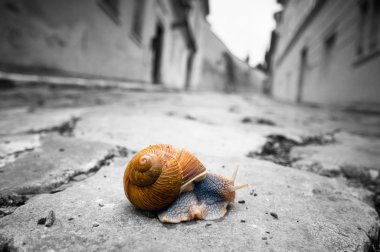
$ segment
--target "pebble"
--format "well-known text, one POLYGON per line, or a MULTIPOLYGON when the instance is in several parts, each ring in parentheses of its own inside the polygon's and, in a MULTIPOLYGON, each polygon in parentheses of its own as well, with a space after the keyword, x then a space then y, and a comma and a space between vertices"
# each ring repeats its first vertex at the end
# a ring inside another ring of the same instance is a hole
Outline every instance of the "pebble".
POLYGON ((50 210, 47 216, 48 217, 45 217, 38 219, 37 224, 40 225, 45 225, 45 227, 49 227, 53 225, 55 221, 55 215, 54 211, 50 210))
POLYGON ((99 223, 95 222, 94 222, 92 226, 94 227, 98 227, 99 225, 99 223))
POLYGON ((42 217, 44 218, 40 218, 37 222, 38 225, 44 225, 46 222, 46 217, 42 217))
POLYGON ((270 214, 273 218, 278 219, 278 217, 277 213, 273 212, 270 212, 270 214))
POLYGON ((45 226, 48 227, 52 226, 54 224, 55 220, 55 215, 54 211, 50 210, 47 217, 46 216, 46 221, 45 226))

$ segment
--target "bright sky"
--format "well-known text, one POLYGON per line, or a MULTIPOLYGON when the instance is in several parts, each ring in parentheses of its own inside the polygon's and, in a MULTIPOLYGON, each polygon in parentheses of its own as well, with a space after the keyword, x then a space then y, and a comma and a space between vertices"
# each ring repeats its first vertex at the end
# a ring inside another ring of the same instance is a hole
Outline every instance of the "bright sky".
POLYGON ((239 58, 244 59, 249 53, 250 57, 250 63, 253 67, 258 63, 263 62, 266 49, 269 47, 270 35, 271 30, 275 27, 275 22, 273 18, 273 14, 280 9, 275 0, 210 0, 210 15, 207 17, 210 23, 213 31, 219 36, 231 51, 239 58))

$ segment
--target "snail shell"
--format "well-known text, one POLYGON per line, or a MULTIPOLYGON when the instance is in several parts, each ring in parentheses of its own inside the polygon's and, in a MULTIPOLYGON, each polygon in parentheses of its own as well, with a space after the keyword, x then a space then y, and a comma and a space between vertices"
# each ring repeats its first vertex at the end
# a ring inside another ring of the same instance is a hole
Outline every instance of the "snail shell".
POLYGON ((135 155, 128 164, 125 171, 123 180, 125 195, 134 206, 139 209, 151 211, 157 211, 166 208, 172 204, 182 192, 192 189, 193 182, 204 179, 206 175, 206 170, 202 163, 194 156, 189 152, 181 148, 178 148, 171 145, 161 144, 147 147, 135 155))

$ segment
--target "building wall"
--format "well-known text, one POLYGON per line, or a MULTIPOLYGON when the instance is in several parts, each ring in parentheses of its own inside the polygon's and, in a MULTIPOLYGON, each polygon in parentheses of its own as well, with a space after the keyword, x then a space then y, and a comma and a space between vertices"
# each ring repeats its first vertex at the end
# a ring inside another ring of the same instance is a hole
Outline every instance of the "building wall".
POLYGON ((193 63, 192 71, 190 79, 190 89, 199 89, 203 85, 202 76, 203 62, 205 49, 206 33, 209 29, 209 25, 206 19, 207 13, 205 13, 206 7, 206 1, 201 0, 199 1, 193 1, 193 7, 189 14, 190 20, 190 25, 194 33, 197 43, 197 50, 194 56, 193 63))
POLYGON ((201 89, 206 90, 224 91, 231 92, 238 91, 236 92, 253 91, 261 91, 262 86, 265 76, 259 71, 253 68, 233 55, 226 46, 212 31, 209 27, 205 30, 204 51, 202 74, 202 80, 201 89), (231 70, 228 69, 228 60, 231 61, 233 76, 231 76, 231 70))
MULTIPOLYGON (((135 81, 152 82, 152 62, 153 58, 152 45, 152 40, 155 35, 157 22, 161 22, 163 29, 163 44, 161 64, 161 80, 166 86, 181 88, 185 85, 187 59, 189 51, 183 29, 173 29, 172 25, 176 20, 176 14, 169 0, 145 1, 145 5, 142 15, 142 32, 140 41, 132 33, 133 15, 136 2, 141 0, 120 1, 118 21, 110 15, 101 6, 98 0, 11 0, 0 0, 0 69, 8 71, 43 71, 63 74, 109 78, 115 78, 135 81)), ((199 82, 199 74, 201 65, 198 58, 194 66, 193 79, 194 83, 199 82)), ((192 12, 197 15, 201 15, 203 10, 198 8, 192 12)), ((200 52, 197 57, 202 57, 200 52)))
POLYGON ((289 45, 297 30, 304 23, 305 18, 315 5, 315 1, 305 1, 289 0, 285 6, 281 22, 276 29, 279 35, 278 45, 274 56, 273 69, 273 79, 272 94, 276 97, 291 101, 297 101, 298 95, 301 102, 329 104, 376 103, 380 102, 380 82, 380 62, 379 51, 375 50, 367 55, 358 55, 357 50, 360 33, 360 14, 357 0, 344 0, 326 1, 322 4, 320 9, 299 34, 298 38, 289 45), (302 69, 301 61, 302 50, 307 50, 306 63, 302 69), (300 74, 304 68, 303 83, 300 88, 300 74), (302 19, 293 14, 299 12, 302 19))
MULTIPOLYGON (((169 1, 149 1, 151 9, 149 12, 156 16, 156 21, 151 15, 147 15, 146 19, 154 24, 146 25, 150 27, 155 27, 155 22, 160 21, 164 28, 164 34, 161 64, 162 81, 166 86, 176 88, 183 88, 185 84, 186 70, 186 61, 188 54, 188 49, 186 44, 186 40, 181 29, 172 29, 172 25, 176 20, 174 11, 169 1)), ((147 37, 150 43, 150 36, 148 35, 147 37)))

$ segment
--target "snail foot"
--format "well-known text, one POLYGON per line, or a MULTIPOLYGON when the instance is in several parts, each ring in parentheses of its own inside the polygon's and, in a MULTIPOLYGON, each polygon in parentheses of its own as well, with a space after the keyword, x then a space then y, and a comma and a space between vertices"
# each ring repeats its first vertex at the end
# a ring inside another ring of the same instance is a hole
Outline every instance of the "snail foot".
POLYGON ((197 198, 194 192, 190 191, 191 192, 186 192, 180 195, 180 196, 170 207, 158 214, 159 220, 164 223, 178 223, 195 219, 204 219, 204 217, 207 213, 207 206, 203 204, 199 205, 197 198))
POLYGON ((227 212, 227 210, 228 202, 217 202, 217 203, 205 205, 207 210, 206 209, 206 214, 204 214, 203 219, 206 220, 214 220, 224 217, 227 212))

